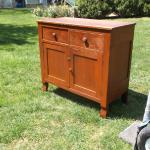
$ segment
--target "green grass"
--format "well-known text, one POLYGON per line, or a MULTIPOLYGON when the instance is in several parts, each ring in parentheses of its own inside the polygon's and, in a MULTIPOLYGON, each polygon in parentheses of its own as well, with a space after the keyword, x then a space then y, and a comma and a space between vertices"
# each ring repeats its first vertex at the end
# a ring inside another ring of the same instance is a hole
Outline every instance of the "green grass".
POLYGON ((131 149, 131 146, 118 138, 119 131, 121 131, 137 119, 142 117, 148 92, 150 85, 150 41, 150 18, 122 19, 120 20, 127 21, 136 22, 135 36, 132 63, 129 97, 129 105, 127 106, 122 104, 120 100, 112 104, 110 114, 106 120, 99 117, 99 105, 71 93, 58 89, 54 86, 50 86, 49 91, 44 93, 41 90, 40 66, 39 57, 38 39, 36 19, 32 15, 29 10, 5 10, 0 10, 0 149, 5 150, 19 149, 52 150, 126 150, 131 149))

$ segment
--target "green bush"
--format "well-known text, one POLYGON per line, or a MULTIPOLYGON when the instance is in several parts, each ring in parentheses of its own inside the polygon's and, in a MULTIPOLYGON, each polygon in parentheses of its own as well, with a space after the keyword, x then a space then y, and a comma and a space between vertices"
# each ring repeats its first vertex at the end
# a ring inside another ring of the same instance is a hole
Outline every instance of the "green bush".
POLYGON ((35 8, 34 8, 32 12, 35 16, 39 16, 39 17, 43 16, 44 12, 44 9, 39 7, 35 8))
POLYGON ((79 17, 88 18, 101 18, 106 16, 106 15, 112 11, 112 6, 109 4, 111 4, 111 0, 77 0, 76 3, 76 4, 78 7, 78 15, 79 17))
POLYGON ((114 0, 114 11, 120 15, 121 17, 125 17, 140 16, 150 16, 150 0, 114 0))
POLYGON ((150 2, 146 2, 148 3, 144 3, 143 10, 143 14, 146 16, 150 16, 150 2))
POLYGON ((143 16, 150 16, 150 0, 76 0, 77 9, 74 8, 67 5, 50 5, 49 7, 43 8, 38 7, 33 10, 33 14, 37 16, 52 17, 52 18, 59 17, 69 17, 76 16, 84 18, 102 18, 106 16, 108 14, 112 12, 113 12, 117 13, 120 17, 124 17, 143 16))
POLYGON ((150 0, 76 0, 76 3, 78 7, 78 15, 79 17, 88 18, 99 18, 104 17, 108 14, 112 12, 118 13, 117 14, 121 17, 125 17, 142 16, 150 16, 150 0))
POLYGON ((114 6, 114 11, 119 15, 123 17, 126 17, 139 16, 142 14, 142 8, 143 2, 140 0, 114 0, 114 4, 115 8, 114 6))
POLYGON ((70 7, 66 5, 50 5, 50 6, 45 8, 41 7, 38 7, 33 10, 33 14, 36 16, 43 17, 49 17, 53 18, 60 17, 73 17, 74 15, 74 8, 72 7, 70 7))

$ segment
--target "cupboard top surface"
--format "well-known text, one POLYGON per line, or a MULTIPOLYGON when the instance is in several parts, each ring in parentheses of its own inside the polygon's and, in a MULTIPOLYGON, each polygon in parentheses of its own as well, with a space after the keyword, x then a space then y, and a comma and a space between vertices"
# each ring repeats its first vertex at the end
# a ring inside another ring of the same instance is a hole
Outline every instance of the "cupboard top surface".
POLYGON ((121 27, 126 26, 131 26, 135 25, 135 23, 123 22, 115 21, 101 20, 93 19, 77 18, 65 17, 62 17, 58 18, 43 18, 37 21, 40 23, 40 22, 43 23, 56 24, 68 26, 76 26, 81 27, 92 28, 101 29, 110 30, 121 27))

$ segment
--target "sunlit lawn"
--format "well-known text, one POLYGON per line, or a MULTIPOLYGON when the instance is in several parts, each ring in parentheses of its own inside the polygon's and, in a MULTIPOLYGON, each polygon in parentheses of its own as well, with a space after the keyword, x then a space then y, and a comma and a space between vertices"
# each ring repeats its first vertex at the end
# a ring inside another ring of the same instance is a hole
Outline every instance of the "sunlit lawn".
POLYGON ((25 149, 48 150, 46 149, 55 150, 127 150, 131 149, 131 146, 119 139, 118 134, 135 120, 141 118, 143 114, 147 94, 150 87, 150 18, 122 19, 120 20, 127 21, 136 22, 135 36, 130 83, 129 100, 129 105, 127 106, 122 104, 120 100, 112 104, 109 117, 106 119, 99 118, 99 105, 80 97, 52 86, 50 86, 49 91, 44 93, 41 90, 40 66, 39 57, 38 39, 36 18, 32 16, 30 10, 9 10, 0 10, 0 149, 17 149, 21 150, 25 149))

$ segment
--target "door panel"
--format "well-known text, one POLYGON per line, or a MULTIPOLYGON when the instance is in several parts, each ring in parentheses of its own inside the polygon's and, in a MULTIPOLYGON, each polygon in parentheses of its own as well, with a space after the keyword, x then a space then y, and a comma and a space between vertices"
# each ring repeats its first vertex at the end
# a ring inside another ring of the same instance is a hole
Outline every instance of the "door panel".
POLYGON ((87 94, 88 95, 96 97, 100 97, 101 95, 101 87, 100 89, 101 83, 101 79, 102 73, 101 75, 102 63, 102 56, 101 52, 97 51, 81 49, 76 47, 71 47, 71 69, 72 67, 70 74, 70 88, 87 94))
POLYGON ((44 44, 44 64, 46 69, 45 70, 46 78, 48 81, 61 87, 64 86, 66 87, 69 86, 69 76, 68 65, 67 58, 68 54, 68 50, 67 46, 54 45, 50 44, 44 44))

